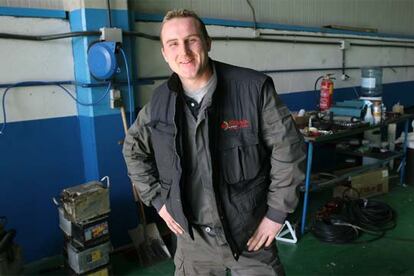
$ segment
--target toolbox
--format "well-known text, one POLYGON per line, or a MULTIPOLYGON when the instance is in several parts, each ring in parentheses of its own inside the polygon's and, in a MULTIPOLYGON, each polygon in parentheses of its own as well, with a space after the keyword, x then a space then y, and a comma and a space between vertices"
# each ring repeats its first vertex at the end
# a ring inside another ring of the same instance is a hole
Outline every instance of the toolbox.
POLYGON ((62 207, 58 207, 59 217, 59 226, 64 233, 66 238, 71 240, 73 246, 77 248, 89 247, 109 240, 108 216, 104 215, 79 224, 71 222, 66 216, 64 211, 62 207))
POLYGON ((109 194, 109 189, 100 182, 98 181, 92 181, 84 184, 64 189, 61 194, 61 202, 69 220, 74 223, 81 224, 92 219, 110 213, 109 194))
POLYGON ((110 259, 109 255, 112 249, 110 242, 109 241, 102 244, 89 248, 83 250, 79 250, 70 243, 66 243, 65 247, 67 262, 69 266, 75 273, 80 274, 86 273, 108 264, 110 259))

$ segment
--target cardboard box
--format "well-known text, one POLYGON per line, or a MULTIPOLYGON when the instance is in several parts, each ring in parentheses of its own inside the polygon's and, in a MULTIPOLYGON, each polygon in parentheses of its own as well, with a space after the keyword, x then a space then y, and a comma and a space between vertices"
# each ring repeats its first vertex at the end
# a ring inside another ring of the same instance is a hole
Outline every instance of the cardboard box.
POLYGON ((351 198, 357 198, 359 193, 359 197, 362 198, 374 196, 382 194, 387 193, 389 189, 389 185, 388 168, 381 168, 370 171, 354 176, 350 177, 349 181, 350 185, 353 189, 349 189, 349 187, 343 185, 335 187, 333 191, 333 197, 342 197, 346 189, 345 195, 351 198))

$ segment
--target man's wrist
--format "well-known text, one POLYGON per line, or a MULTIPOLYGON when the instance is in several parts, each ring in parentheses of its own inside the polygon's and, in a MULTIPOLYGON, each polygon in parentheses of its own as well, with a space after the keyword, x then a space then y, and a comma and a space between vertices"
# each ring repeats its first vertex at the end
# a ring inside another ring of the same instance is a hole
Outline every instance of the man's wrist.
POLYGON ((271 220, 280 224, 283 224, 286 218, 287 214, 287 213, 277 210, 269 206, 268 209, 267 214, 266 212, 266 217, 271 220))
POLYGON ((158 213, 164 204, 162 201, 161 196, 159 195, 156 197, 152 200, 151 199, 151 204, 157 211, 158 213))

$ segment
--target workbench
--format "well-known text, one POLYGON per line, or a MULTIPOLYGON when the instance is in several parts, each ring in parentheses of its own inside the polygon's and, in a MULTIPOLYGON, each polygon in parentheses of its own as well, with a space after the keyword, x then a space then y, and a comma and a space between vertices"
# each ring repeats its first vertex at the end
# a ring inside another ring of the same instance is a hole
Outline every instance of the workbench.
POLYGON ((373 169, 381 167, 393 160, 401 157, 400 182, 401 186, 404 182, 406 158, 407 152, 407 138, 409 123, 414 117, 414 114, 405 114, 391 119, 387 119, 376 125, 366 125, 340 130, 333 132, 335 133, 312 137, 304 136, 307 147, 307 160, 305 180, 304 184, 300 186, 300 189, 304 194, 303 206, 301 222, 301 233, 305 234, 307 214, 309 201, 309 192, 324 188, 333 187, 339 183, 351 177, 373 169), (358 156, 365 156, 377 159, 378 162, 349 170, 332 179, 321 181, 311 181, 312 163, 315 145, 325 143, 339 141, 344 138, 354 136, 369 130, 379 129, 395 123, 396 124, 400 124, 404 123, 404 137, 405 137, 402 149, 398 151, 390 151, 385 154, 370 154, 350 153, 358 156))

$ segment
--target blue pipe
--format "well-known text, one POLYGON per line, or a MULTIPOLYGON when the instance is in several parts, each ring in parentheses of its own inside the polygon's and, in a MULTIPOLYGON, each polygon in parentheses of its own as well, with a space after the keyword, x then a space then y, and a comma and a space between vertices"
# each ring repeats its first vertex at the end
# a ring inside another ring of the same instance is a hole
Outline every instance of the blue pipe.
POLYGON ((308 147, 307 160, 306 178, 305 183, 305 188, 304 199, 302 216, 301 229, 301 234, 303 235, 305 231, 308 202, 309 190, 311 175, 312 164, 313 152, 313 143, 311 142, 307 142, 308 147))

